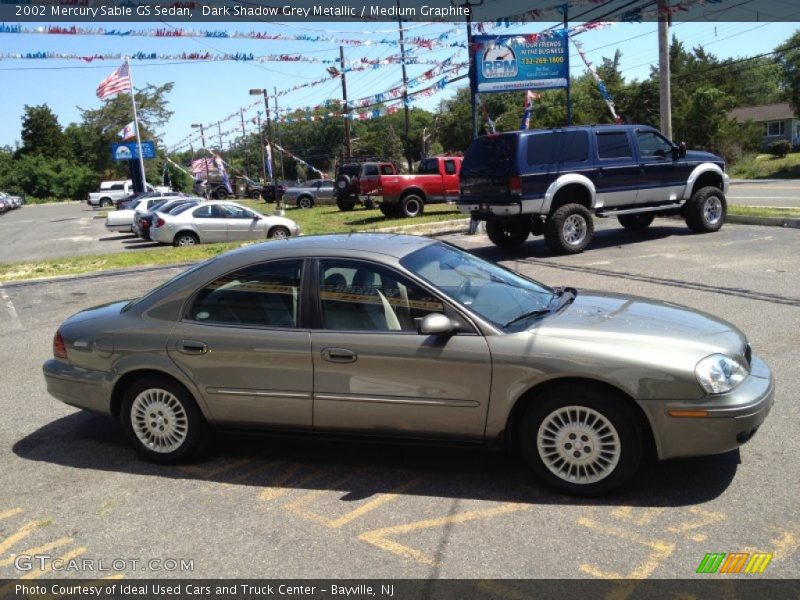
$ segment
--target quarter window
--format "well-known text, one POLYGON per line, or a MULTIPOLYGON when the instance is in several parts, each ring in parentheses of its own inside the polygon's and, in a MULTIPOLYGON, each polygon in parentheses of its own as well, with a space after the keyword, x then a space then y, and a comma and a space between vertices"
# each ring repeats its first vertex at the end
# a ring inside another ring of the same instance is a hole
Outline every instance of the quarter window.
POLYGON ((571 163, 586 162, 588 159, 588 134, 584 131, 564 131, 558 137, 559 142, 558 153, 558 163, 571 163))
POLYGON ((623 131, 619 132, 607 133, 598 133, 597 137, 598 147, 598 155, 600 159, 628 158, 632 157, 632 153, 627 133, 623 131))
POLYGON ((556 139, 556 133, 543 133, 527 136, 527 160, 529 165, 544 165, 552 163, 554 158, 554 146, 556 139))
POLYGON ((299 310, 299 295, 302 261, 282 261, 251 266, 223 276, 208 285, 200 291, 190 311, 189 318, 197 322, 230 325, 283 328, 293 328, 297 326, 299 310))
POLYGON ((392 331, 416 331, 416 321, 430 313, 444 313, 444 304, 427 291, 387 268, 377 265, 350 261, 322 260, 320 271, 320 296, 324 328, 332 330, 392 331))

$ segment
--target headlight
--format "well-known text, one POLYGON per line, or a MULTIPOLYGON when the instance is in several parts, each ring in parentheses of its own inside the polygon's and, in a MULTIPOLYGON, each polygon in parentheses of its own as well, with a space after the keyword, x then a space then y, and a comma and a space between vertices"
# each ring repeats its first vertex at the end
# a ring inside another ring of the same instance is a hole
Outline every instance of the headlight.
POLYGON ((705 391, 710 394, 718 394, 725 393, 733 389, 743 381, 748 374, 747 369, 735 359, 721 354, 714 354, 703 359, 695 366, 695 373, 698 381, 705 391))

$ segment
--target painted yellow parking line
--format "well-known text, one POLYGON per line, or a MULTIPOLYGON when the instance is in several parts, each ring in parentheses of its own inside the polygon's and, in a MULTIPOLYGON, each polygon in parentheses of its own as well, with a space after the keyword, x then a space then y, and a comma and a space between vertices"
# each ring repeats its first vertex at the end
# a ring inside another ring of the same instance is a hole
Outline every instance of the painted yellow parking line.
MULTIPOLYGON (((272 500, 282 496, 295 488, 283 487, 303 466, 302 464, 289 464, 286 470, 272 481, 272 485, 263 489, 259 496, 260 500, 267 501, 272 500)), ((305 476, 295 481, 293 485, 297 487, 301 487, 320 477, 325 473, 320 469, 314 470, 305 476)))
POLYGON ((7 510, 3 512, 0 512, 0 520, 12 517, 23 512, 21 508, 17 508, 13 509, 7 510))
POLYGON ((42 519, 43 520, 31 521, 25 524, 17 530, 17 531, 0 542, 0 554, 4 553, 16 543, 26 538, 36 529, 50 522, 48 521, 50 520, 42 519))
POLYGON ((221 465, 196 465, 179 467, 180 470, 193 476, 208 479, 225 473, 233 470, 245 464, 249 463, 253 459, 248 458, 244 459, 240 459, 224 463, 221 465))
POLYGON ((414 560, 423 564, 434 566, 440 562, 435 557, 425 552, 410 547, 388 538, 392 536, 406 534, 416 531, 458 524, 481 519, 486 519, 503 514, 530 509, 531 505, 508 502, 488 509, 467 511, 438 518, 424 520, 368 531, 359 535, 359 539, 404 558, 414 560))
POLYGON ((624 575, 618 573, 605 571, 593 565, 584 564, 579 567, 581 571, 595 577, 606 579, 644 579, 650 576, 660 564, 674 552, 676 544, 662 540, 645 538, 633 532, 600 523, 586 517, 578 519, 578 524, 604 534, 640 544, 650 549, 650 553, 646 559, 629 573, 624 575))
POLYGON ((666 531, 682 535, 691 540, 697 542, 703 541, 708 537, 704 534, 695 532, 695 530, 726 520, 727 516, 722 513, 709 511, 696 506, 689 508, 689 512, 699 517, 675 526, 666 527, 666 531))
POLYGON ((638 525, 645 525, 650 523, 664 512, 665 508, 657 508, 635 509, 630 506, 621 506, 611 512, 612 516, 619 519, 628 520, 638 525))
MULTIPOLYGON (((73 538, 65 537, 43 545, 16 553, 16 555, 27 555, 27 556, 36 555, 70 544, 74 541, 73 538)), ((12 565, 15 559, 15 555, 13 555, 6 559, 0 560, 0 567, 12 565)))

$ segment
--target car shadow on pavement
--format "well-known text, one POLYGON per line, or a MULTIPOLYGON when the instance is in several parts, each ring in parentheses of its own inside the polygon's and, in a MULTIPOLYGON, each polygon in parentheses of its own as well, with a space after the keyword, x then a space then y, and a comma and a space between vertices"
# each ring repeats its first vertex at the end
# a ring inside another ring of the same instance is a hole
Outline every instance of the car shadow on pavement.
POLYGON ((619 505, 648 507, 683 506, 706 502, 722 494, 734 479, 740 459, 738 451, 716 456, 660 462, 646 461, 635 480, 624 489, 605 497, 592 499, 560 495, 549 490, 518 459, 501 452, 475 447, 390 443, 347 439, 335 440, 260 434, 219 434, 215 436, 204 458, 196 463, 180 466, 155 465, 142 460, 126 442, 117 422, 110 418, 83 412, 78 412, 49 423, 14 444, 13 453, 24 459, 79 469, 193 480, 209 483, 248 486, 279 495, 295 489, 314 491, 330 490, 343 493, 342 501, 360 500, 386 493, 537 504, 619 505))
POLYGON ((106 237, 98 238, 98 241, 119 241, 134 240, 138 239, 136 235, 132 234, 116 234, 106 237))

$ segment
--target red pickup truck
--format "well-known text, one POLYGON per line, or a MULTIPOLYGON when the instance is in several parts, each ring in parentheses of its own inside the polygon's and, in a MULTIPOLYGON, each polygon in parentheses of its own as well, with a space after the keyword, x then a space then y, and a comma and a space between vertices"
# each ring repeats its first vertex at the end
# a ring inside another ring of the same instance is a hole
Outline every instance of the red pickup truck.
POLYGON ((456 202, 459 198, 460 188, 459 174, 463 157, 445 157, 430 157, 421 161, 416 174, 402 175, 395 174, 385 175, 381 174, 377 201, 381 212, 386 216, 416 217, 422 214, 426 203, 456 202))

